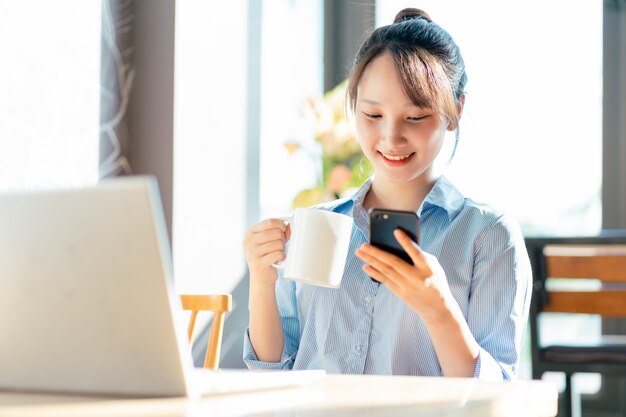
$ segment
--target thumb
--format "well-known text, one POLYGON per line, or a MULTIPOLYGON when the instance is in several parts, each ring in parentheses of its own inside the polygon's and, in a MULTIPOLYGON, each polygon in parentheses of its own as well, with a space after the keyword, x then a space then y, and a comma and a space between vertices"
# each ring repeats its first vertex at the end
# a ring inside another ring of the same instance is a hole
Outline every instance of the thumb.
POLYGON ((289 241, 291 236, 291 226, 288 222, 285 232, 286 241, 289 241))

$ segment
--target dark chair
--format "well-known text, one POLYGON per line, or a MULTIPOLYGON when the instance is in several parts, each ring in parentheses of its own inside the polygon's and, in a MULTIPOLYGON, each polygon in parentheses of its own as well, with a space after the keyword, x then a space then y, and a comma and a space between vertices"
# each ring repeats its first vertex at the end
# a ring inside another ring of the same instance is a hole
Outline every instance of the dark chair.
POLYGON ((570 416, 572 408, 572 374, 579 372, 626 375, 626 335, 603 335, 592 341, 586 341, 579 335, 571 335, 574 341, 544 346, 541 342, 540 315, 552 313, 595 314, 604 317, 626 317, 626 231, 605 231, 601 235, 592 237, 526 238, 526 244, 532 265, 534 281, 530 320, 530 326, 533 378, 540 379, 544 372, 565 372, 566 387, 563 396, 563 409, 561 415, 570 416), (557 283, 564 279, 577 280, 586 278, 595 280, 593 288, 559 289, 557 283))

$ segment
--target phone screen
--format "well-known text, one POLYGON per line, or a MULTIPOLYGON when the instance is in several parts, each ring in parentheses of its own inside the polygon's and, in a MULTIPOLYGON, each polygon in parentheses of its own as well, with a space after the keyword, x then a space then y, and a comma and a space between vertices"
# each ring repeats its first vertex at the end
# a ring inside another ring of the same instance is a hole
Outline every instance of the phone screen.
POLYGON ((411 259, 401 246, 392 233, 399 228, 409 235, 412 240, 418 243, 418 236, 419 220, 415 212, 373 208, 369 210, 370 226, 370 241, 372 245, 395 255, 401 258, 412 265, 413 263, 411 259))

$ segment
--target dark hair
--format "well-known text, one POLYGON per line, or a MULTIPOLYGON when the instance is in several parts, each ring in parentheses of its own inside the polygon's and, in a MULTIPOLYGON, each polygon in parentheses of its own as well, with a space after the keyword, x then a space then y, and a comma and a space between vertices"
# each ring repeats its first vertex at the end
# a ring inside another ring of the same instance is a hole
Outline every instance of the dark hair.
POLYGON ((358 84, 367 66, 377 57, 385 52, 389 52, 392 56, 406 94, 416 106, 432 108, 447 117, 453 128, 457 129, 459 120, 457 109, 467 81, 464 62, 458 47, 448 32, 432 21, 427 13, 419 9, 408 8, 400 11, 396 16, 393 24, 381 27, 373 31, 365 41, 356 55, 350 74, 347 95, 349 108, 354 112, 356 108, 358 84))

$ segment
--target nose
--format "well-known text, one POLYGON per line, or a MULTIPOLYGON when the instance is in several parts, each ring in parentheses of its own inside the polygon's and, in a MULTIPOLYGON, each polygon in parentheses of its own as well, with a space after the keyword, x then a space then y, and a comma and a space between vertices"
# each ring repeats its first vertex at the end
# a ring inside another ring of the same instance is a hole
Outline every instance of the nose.
POLYGON ((401 124, 392 120, 388 120, 385 126, 384 137, 384 143, 385 141, 392 150, 403 145, 407 143, 408 141, 403 131, 401 124))

